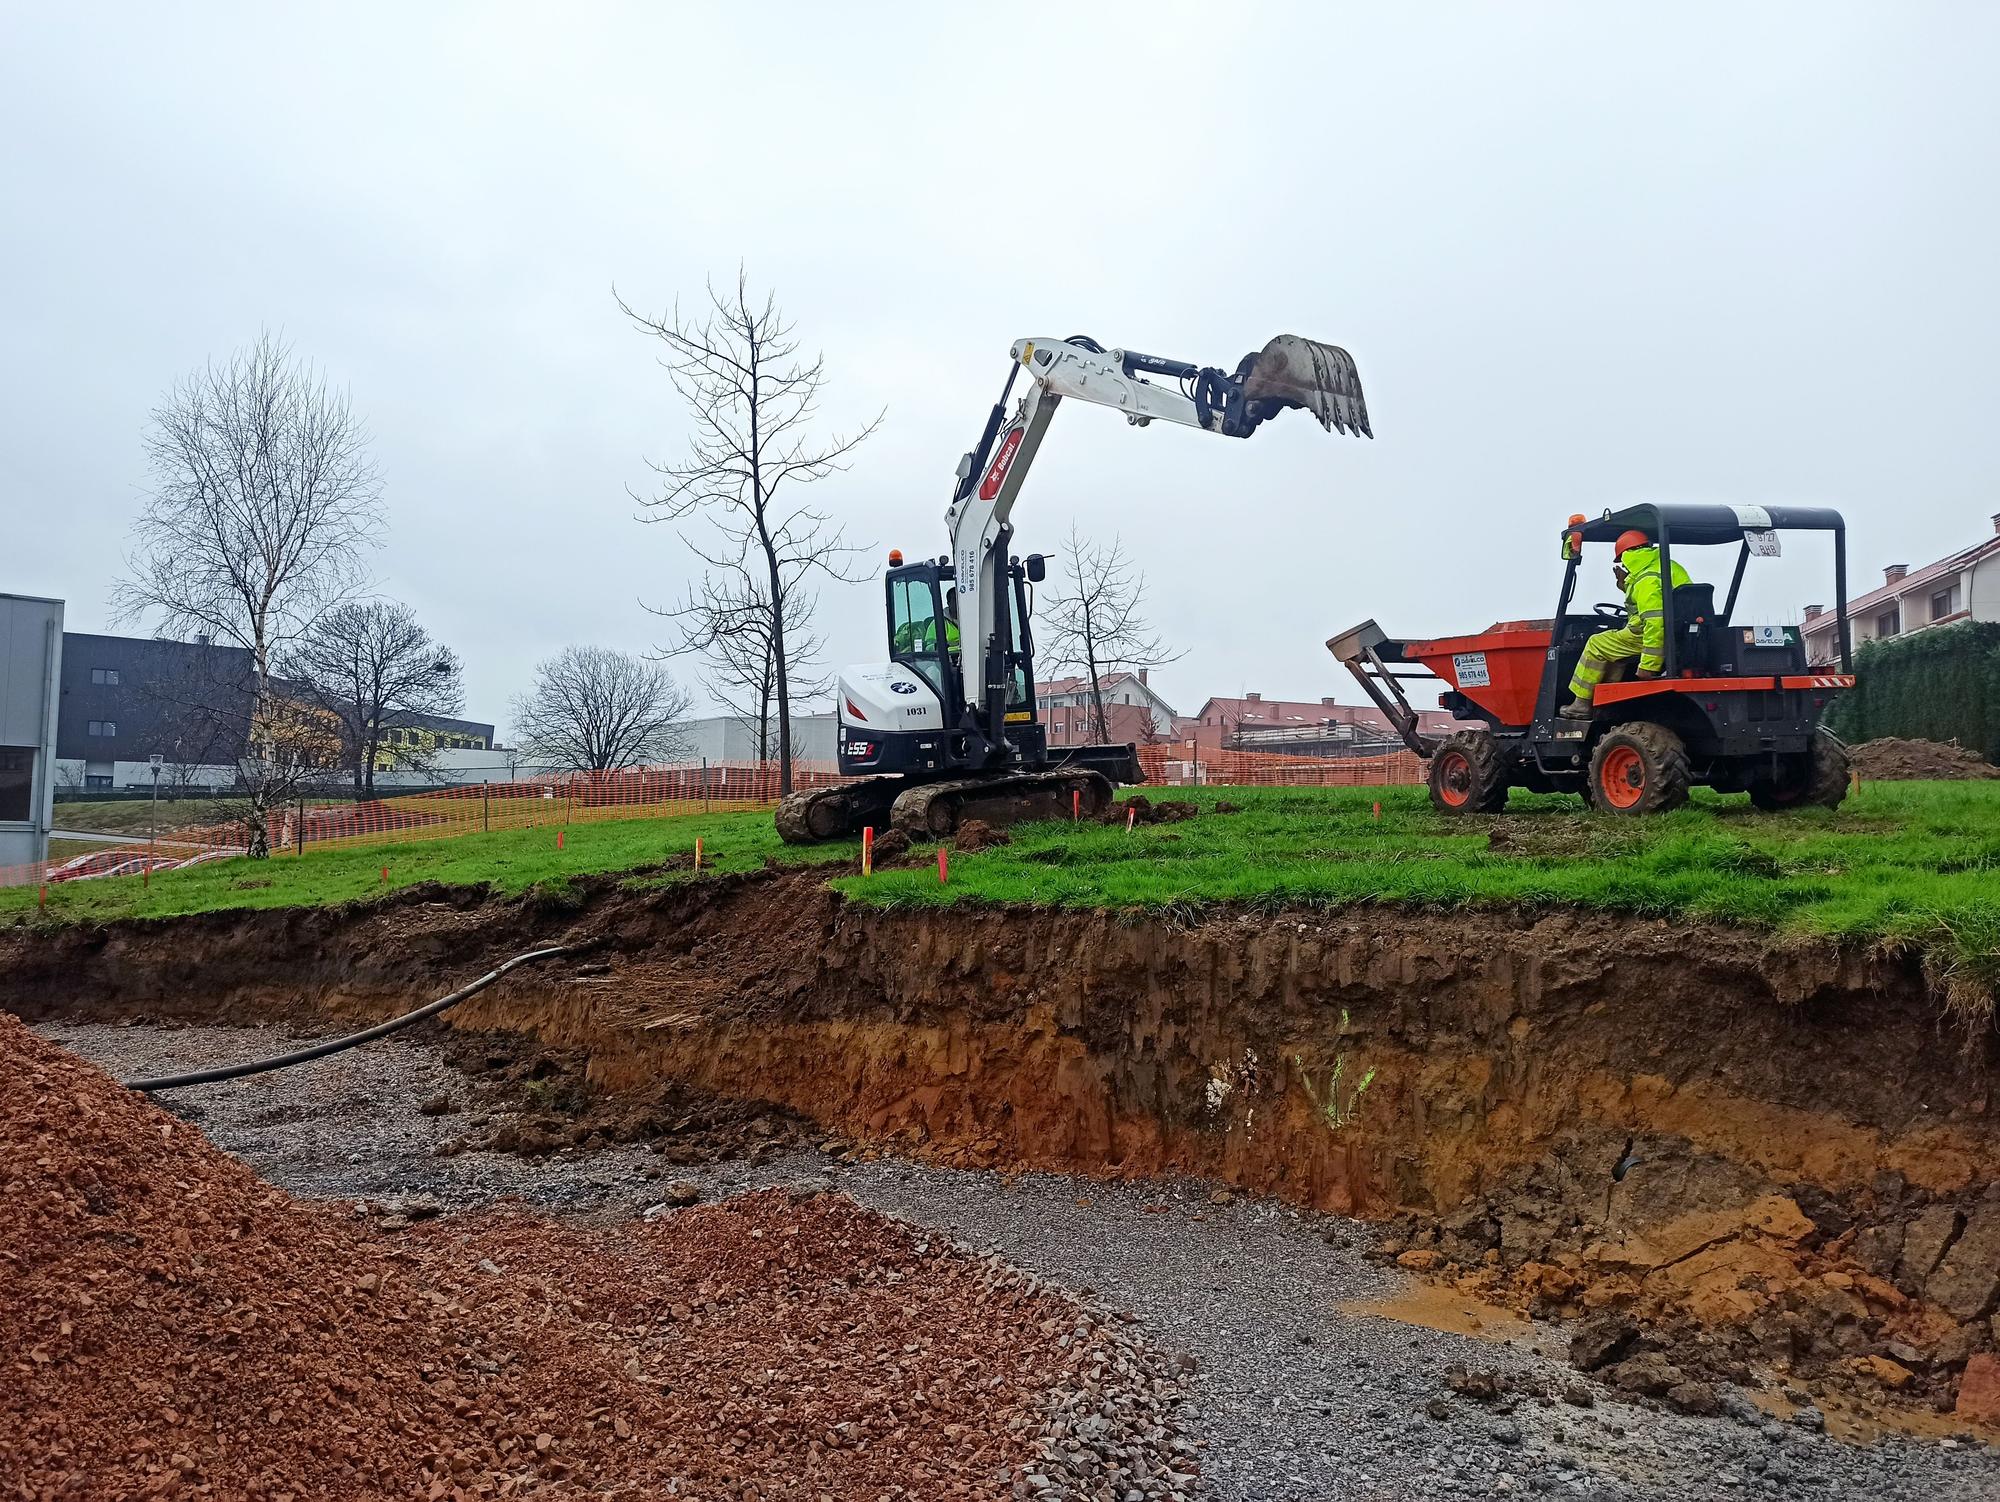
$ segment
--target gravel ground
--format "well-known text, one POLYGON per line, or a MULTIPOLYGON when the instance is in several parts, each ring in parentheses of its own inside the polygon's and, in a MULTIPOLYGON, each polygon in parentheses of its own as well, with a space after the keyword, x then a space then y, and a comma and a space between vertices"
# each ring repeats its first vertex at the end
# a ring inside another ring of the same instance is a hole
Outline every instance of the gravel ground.
MULTIPOLYGON (((1527 1492, 1566 1498, 1857 1497, 1970 1500, 2000 1496, 2000 1450, 1963 1439, 1935 1442, 1890 1437, 1863 1448, 1757 1414, 1731 1393, 1739 1419, 1695 1419, 1628 1404, 1529 1349, 1346 1311, 1341 1305, 1396 1296, 1408 1282, 1364 1259, 1366 1229, 1257 1202, 1214 1203, 1206 1184, 1103 1185, 1069 1178, 936 1170, 890 1158, 848 1164, 816 1153, 697 1169, 669 1168, 644 1145, 535 1161, 478 1152, 437 1158, 432 1149, 465 1128, 460 1113, 423 1116, 416 1105, 441 1093, 467 1104, 471 1091, 428 1042, 409 1035, 270 1076, 173 1093, 173 1101, 224 1148, 299 1195, 382 1198, 424 1194, 456 1208, 509 1194, 568 1213, 622 1217, 660 1203, 663 1179, 693 1179, 709 1198, 771 1184, 824 1181, 885 1212, 943 1230, 1096 1302, 1137 1314, 1142 1334, 1192 1365, 1183 1425, 1202 1446, 1207 1496, 1260 1502, 1487 1496, 1527 1492), (1486 1403, 1454 1391, 1447 1372, 1498 1372, 1513 1389, 1486 1403)), ((277 1052, 290 1041, 268 1030, 54 1025, 42 1030, 124 1076, 277 1052)))

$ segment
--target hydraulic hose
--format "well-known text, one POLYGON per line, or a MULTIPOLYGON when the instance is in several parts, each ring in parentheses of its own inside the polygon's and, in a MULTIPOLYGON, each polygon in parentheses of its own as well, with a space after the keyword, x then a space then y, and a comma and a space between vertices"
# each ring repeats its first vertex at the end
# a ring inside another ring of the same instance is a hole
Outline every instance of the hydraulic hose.
POLYGON ((273 1057, 182 1074, 124 1081, 126 1088, 151 1092, 215 1082, 266 1072, 318 1059, 379 1038, 441 1013, 480 992, 517 967, 539 960, 569 952, 572 946, 557 946, 527 952, 512 958, 463 987, 406 1014, 355 1033, 273 1057))

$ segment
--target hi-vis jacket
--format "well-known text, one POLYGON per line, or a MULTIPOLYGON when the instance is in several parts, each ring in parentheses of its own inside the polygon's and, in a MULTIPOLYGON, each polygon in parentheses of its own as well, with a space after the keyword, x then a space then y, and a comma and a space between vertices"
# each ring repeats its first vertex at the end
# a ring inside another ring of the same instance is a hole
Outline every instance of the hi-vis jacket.
MULTIPOLYGON (((1639 670, 1657 672, 1663 670, 1665 637, 1664 604, 1657 548, 1648 546, 1629 548, 1620 561, 1627 571, 1625 589, 1628 629, 1638 634, 1641 642, 1639 670)), ((1676 561, 1672 566, 1672 580, 1676 587, 1691 582, 1688 573, 1676 561)))

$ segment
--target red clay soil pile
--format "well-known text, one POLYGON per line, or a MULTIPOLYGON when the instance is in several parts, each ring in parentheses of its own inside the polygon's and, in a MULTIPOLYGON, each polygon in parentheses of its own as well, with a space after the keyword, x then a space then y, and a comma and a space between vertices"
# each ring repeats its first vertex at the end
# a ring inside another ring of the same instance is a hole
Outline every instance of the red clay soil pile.
POLYGON ((1013 1274, 832 1195, 797 1200, 776 1191, 617 1228, 579 1228, 512 1211, 435 1222, 401 1236, 374 1233, 349 1205, 296 1202, 211 1146, 201 1134, 0 1013, 0 1472, 7 1498, 728 1497, 732 1498, 977 1497, 1001 1495, 1047 1440, 1051 1394, 1109 1391, 1103 1372, 1135 1363, 1125 1340, 1013 1274))
POLYGON ((1960 745, 1915 739, 1881 738, 1856 745, 1849 750, 1850 766, 1865 780, 1968 780, 2000 778, 2000 768, 1985 761, 1978 753, 1960 745))

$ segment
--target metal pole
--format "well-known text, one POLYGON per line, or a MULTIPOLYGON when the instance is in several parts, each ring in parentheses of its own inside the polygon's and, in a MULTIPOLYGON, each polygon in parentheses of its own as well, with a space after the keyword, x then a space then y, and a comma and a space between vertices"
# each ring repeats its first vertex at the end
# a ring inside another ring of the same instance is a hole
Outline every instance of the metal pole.
POLYGON ((482 780, 482 827, 484 832, 490 832, 490 781, 482 780))
POLYGON ((305 801, 302 795, 297 799, 296 814, 296 853, 302 856, 305 840, 305 801))
POLYGON ((157 807, 161 764, 156 757, 151 766, 152 782, 151 811, 149 837, 148 878, 157 850, 157 807))

